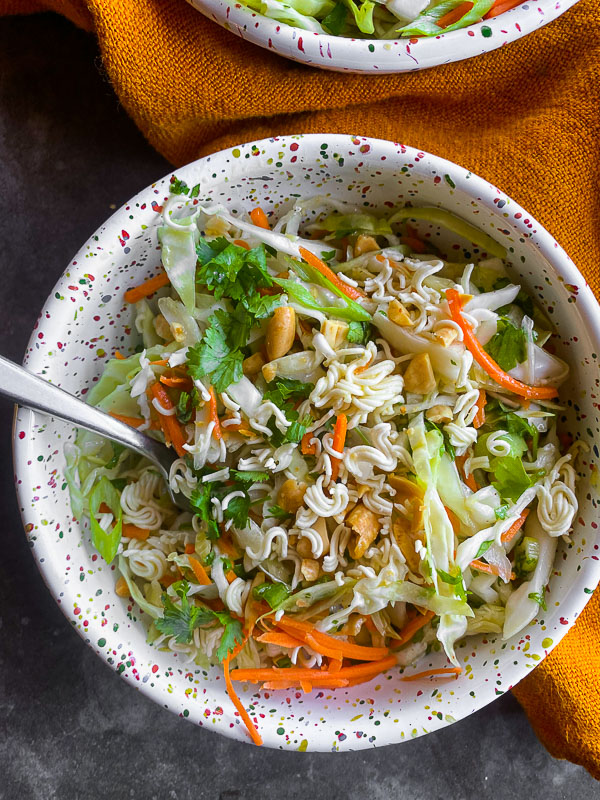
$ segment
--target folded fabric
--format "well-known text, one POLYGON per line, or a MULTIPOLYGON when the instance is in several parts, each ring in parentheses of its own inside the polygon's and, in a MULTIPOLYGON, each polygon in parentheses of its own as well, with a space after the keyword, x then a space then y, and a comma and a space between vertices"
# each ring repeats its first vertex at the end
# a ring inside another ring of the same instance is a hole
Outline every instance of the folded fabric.
MULTIPOLYGON (((286 133, 350 133, 396 140, 438 154, 469 168, 499 186, 539 219, 566 249, 599 297, 600 293, 600 255, 598 182, 600 157, 600 16, 596 0, 582 0, 555 22, 513 44, 471 60, 416 73, 387 76, 328 73, 291 62, 244 41, 207 20, 182 0, 0 0, 0 14, 55 10, 98 36, 104 67, 122 103, 152 145, 176 166, 233 144, 286 133)), ((514 691, 538 735, 553 756, 579 763, 600 780, 600 598, 598 590, 566 638, 514 691)))

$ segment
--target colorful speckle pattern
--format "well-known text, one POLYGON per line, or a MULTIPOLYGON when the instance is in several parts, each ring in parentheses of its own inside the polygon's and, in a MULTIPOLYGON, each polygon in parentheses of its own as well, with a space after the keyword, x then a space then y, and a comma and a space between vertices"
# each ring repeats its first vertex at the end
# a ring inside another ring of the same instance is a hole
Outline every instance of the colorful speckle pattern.
POLYGON ((469 58, 494 50, 518 39, 551 22, 575 4, 578 0, 541 0, 526 2, 499 16, 457 31, 426 38, 401 38, 397 40, 353 39, 310 32, 275 21, 234 0, 188 0, 189 3, 212 20, 241 38, 291 59, 324 69, 343 72, 380 74, 415 71, 469 58))
MULTIPOLYGON (((567 407, 562 423, 566 431, 576 431, 592 448, 585 457, 578 486, 580 507, 571 545, 560 542, 545 613, 520 636, 507 642, 490 635, 469 639, 458 651, 465 673, 457 680, 402 683, 397 669, 350 690, 319 691, 307 696, 295 691, 257 693, 253 686, 239 692, 269 747, 300 751, 344 751, 401 742, 451 724, 485 705, 519 681, 556 645, 574 622, 598 582, 600 570, 597 529, 600 371, 600 314, 590 289, 558 244, 528 214, 494 186, 452 163, 399 144, 350 136, 313 135, 276 138, 246 144, 197 161, 176 173, 190 185, 201 182, 201 201, 218 201, 239 212, 258 204, 283 214, 297 198, 323 193, 367 208, 390 209, 407 203, 439 205, 451 209, 507 246, 514 269, 557 326, 554 347, 572 366, 572 378, 563 392, 567 407)), ((147 645, 138 608, 115 595, 115 572, 92 549, 88 532, 73 521, 62 471, 64 444, 75 436, 70 426, 21 409, 16 416, 14 443, 17 487, 26 534, 45 580, 68 620, 87 643, 125 679, 163 706, 201 726, 247 742, 244 726, 228 699, 220 669, 206 671, 147 645)), ((159 265, 156 231, 159 209, 167 194, 168 176, 140 193, 111 217, 77 254, 49 297, 30 340, 26 358, 29 369, 83 397, 96 380, 114 350, 133 352, 132 309, 123 304, 123 291, 157 272, 159 265)), ((481 255, 465 241, 461 245, 430 224, 420 224, 419 235, 432 238, 443 253, 457 250, 467 258, 481 255)), ((444 664, 441 654, 434 654, 419 665, 424 669, 444 664)))

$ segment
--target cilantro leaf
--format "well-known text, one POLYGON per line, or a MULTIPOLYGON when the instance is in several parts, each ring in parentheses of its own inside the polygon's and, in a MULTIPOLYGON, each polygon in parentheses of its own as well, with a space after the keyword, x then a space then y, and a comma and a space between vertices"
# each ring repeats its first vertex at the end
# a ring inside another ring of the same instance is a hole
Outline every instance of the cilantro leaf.
POLYGON ((236 645, 241 644, 244 638, 241 623, 237 620, 233 619, 230 615, 223 612, 214 612, 224 626, 224 632, 219 646, 216 652, 218 659, 222 661, 235 649, 236 645), (224 621, 226 615, 228 621, 224 621))
POLYGON ((498 320, 497 332, 484 347, 486 351, 498 364, 503 370, 508 371, 527 359, 527 338, 524 330, 515 326, 509 319, 503 317, 498 320))
MULTIPOLYGON (((223 513, 224 519, 231 519, 235 528, 242 530, 247 527, 249 510, 252 502, 248 494, 246 493, 242 496, 238 496, 231 499, 223 513)), ((227 487, 230 492, 231 487, 227 487)))
MULTIPOLYGON (((522 289, 520 289, 516 297, 511 304, 502 307, 497 310, 500 315, 508 314, 511 305, 515 305, 521 309, 524 313, 531 318, 533 318, 534 312, 534 305, 531 297, 522 289)), ((512 282, 506 277, 501 277, 496 280, 492 287, 493 290, 501 289, 510 284, 512 282)))
POLYGON ((254 588, 253 592, 255 599, 264 599, 273 610, 278 610, 289 596, 291 592, 288 586, 282 583, 266 583, 266 582, 254 588))
POLYGON ((269 472, 254 470, 243 471, 232 469, 230 471, 230 476, 233 480, 245 483, 250 482, 255 483, 267 481, 269 478, 269 472))
POLYGON ((284 438, 284 442, 297 443, 301 442, 301 441, 312 421, 312 417, 306 415, 302 420, 294 421, 287 430, 284 438))
POLYGON ((455 449, 450 440, 449 434, 443 429, 436 424, 425 418, 425 426, 427 430, 435 430, 442 436, 442 443, 440 448, 440 452, 442 455, 445 451, 454 462, 456 456, 455 449))
POLYGON ((314 384, 310 383, 306 383, 298 380, 285 378, 276 378, 268 384, 268 389, 264 396, 265 400, 269 400, 282 409, 287 400, 298 401, 308 398, 314 388, 314 384))
POLYGON ((170 636, 175 636, 177 643, 188 643, 192 640, 194 629, 212 622, 214 612, 209 609, 202 608, 194 605, 190 605, 187 595, 189 584, 183 580, 180 587, 177 591, 182 604, 178 607, 166 593, 162 595, 163 617, 155 620, 155 626, 160 632, 170 636))
POLYGON ((351 321, 349 324, 349 328, 346 335, 347 341, 350 343, 365 344, 369 341, 371 334, 371 327, 370 323, 364 322, 359 322, 351 321))
POLYGON ((267 288, 274 284, 267 270, 265 246, 261 245, 250 250, 230 242, 221 237, 209 242, 205 239, 200 240, 196 249, 199 265, 196 275, 197 282, 206 285, 214 294, 217 299, 226 296, 236 300, 242 300, 255 295, 258 288, 267 288))
POLYGON ((183 391, 181 393, 176 408, 176 416, 179 422, 183 424, 189 423, 198 402, 198 393, 195 386, 190 393, 183 391))
MULTIPOLYGON (((479 559, 493 544, 493 540, 483 541, 475 555, 475 559, 479 559)), ((505 507, 508 508, 508 506, 505 507)))
POLYGON ((524 491, 532 486, 534 482, 539 476, 537 472, 531 477, 525 470, 521 458, 514 456, 509 455, 505 456, 499 456, 490 460, 490 468, 496 480, 491 483, 499 493, 502 499, 516 501, 524 491))
POLYGON ((291 519, 295 515, 287 511, 280 506, 276 504, 268 508, 268 511, 271 516, 281 519, 291 519))
POLYGON ((223 392, 230 384, 238 382, 243 376, 242 364, 244 359, 244 354, 227 340, 232 327, 233 321, 226 312, 220 309, 209 318, 209 326, 204 335, 202 341, 188 348, 187 355, 189 372, 193 378, 197 379, 208 376, 216 392, 223 392))

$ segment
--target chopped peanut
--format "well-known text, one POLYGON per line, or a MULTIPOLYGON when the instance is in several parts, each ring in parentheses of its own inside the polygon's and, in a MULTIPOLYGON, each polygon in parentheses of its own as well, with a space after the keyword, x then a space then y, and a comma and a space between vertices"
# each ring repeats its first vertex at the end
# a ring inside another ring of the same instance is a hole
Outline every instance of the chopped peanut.
POLYGON ((392 524, 392 532, 397 544, 405 558, 409 568, 413 573, 418 574, 420 564, 421 560, 415 550, 415 541, 423 542, 425 534, 422 530, 422 505, 420 500, 412 500, 412 504, 413 515, 412 519, 407 519, 394 512, 392 524))
POLYGON ((162 314, 158 314, 153 320, 153 326, 158 336, 166 341, 170 341, 173 340, 173 334, 170 325, 162 314))
POLYGON ((374 238, 371 236, 360 234, 357 238, 354 247, 354 256, 357 257, 365 253, 375 251, 381 249, 374 238))
POLYGON ((263 356, 260 352, 257 352, 243 360, 242 366, 244 375, 249 376, 253 376, 260 372, 265 363, 263 356))
POLYGON ((278 503, 284 510, 294 515, 303 504, 305 491, 306 493, 306 483, 299 483, 293 478, 285 481, 279 490, 278 495, 278 503))
POLYGON ((435 338, 445 347, 450 346, 458 337, 458 331, 454 328, 450 326, 443 326, 439 328, 434 332, 435 338))
POLYGON ((276 377, 277 373, 277 366, 272 362, 268 362, 262 366, 262 373, 264 378, 267 383, 271 382, 276 377))
POLYGON ((319 562, 313 559, 309 558, 304 558, 301 563, 301 572, 304 578, 308 581, 313 581, 317 579, 319 574, 320 567, 319 562))
POLYGON ((306 559, 312 557, 312 546, 310 541, 307 537, 299 538, 296 546, 296 550, 298 554, 301 558, 306 559))
POLYGON ((430 359, 429 354, 425 352, 414 356, 410 362, 404 374, 404 385, 407 392, 424 395, 433 391, 436 386, 436 381, 430 359))
POLYGON ((412 327, 413 322, 407 310, 403 304, 396 299, 393 299, 388 306, 388 318, 397 325, 405 327, 412 327))
POLYGON ((321 327, 321 331, 330 346, 335 350, 339 349, 344 341, 349 328, 349 324, 343 321, 331 320, 325 320, 321 327))
POLYGON ((437 423, 444 423, 451 422, 453 418, 453 411, 451 407, 447 405, 434 405, 425 412, 425 416, 430 422, 437 423))
POLYGON ((354 636, 358 635, 364 623, 365 619, 361 614, 353 613, 349 617, 346 623, 340 631, 343 635, 354 636))
POLYGON ((296 317, 294 309, 288 306, 279 306, 274 312, 267 325, 265 340, 266 352, 270 361, 280 358, 286 355, 292 346, 295 338, 295 319, 296 317))
POLYGON ((368 548, 374 541, 378 535, 381 528, 379 520, 376 514, 361 503, 359 503, 347 516, 345 522, 356 534, 355 540, 349 547, 349 551, 352 558, 356 560, 362 557, 368 548))

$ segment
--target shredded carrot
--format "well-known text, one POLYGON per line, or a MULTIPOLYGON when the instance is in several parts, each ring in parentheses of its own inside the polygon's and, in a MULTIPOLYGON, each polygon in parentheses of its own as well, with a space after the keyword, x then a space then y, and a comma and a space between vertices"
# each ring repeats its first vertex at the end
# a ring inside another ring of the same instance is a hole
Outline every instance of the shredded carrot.
POLYGON ((195 576, 198 581, 200 585, 210 585, 212 582, 206 570, 199 560, 194 557, 190 555, 188 559, 195 576))
POLYGON ((420 254, 427 252, 427 248, 423 242, 419 239, 408 236, 403 236, 400 240, 401 243, 406 245, 411 248, 413 252, 420 254))
POLYGON ((303 435, 301 442, 301 453, 304 455, 316 455, 316 443, 311 443, 311 440, 314 436, 312 432, 308 432, 303 435))
MULTIPOLYGON (((185 457, 188 452, 182 447, 186 442, 186 437, 182 427, 174 415, 168 416, 160 413, 160 423, 166 440, 172 443, 175 450, 180 457, 185 457)), ((174 407, 164 387, 158 381, 152 385, 150 390, 153 396, 162 408, 169 410, 174 407)))
POLYGON ((140 285, 129 290, 125 293, 124 298, 128 303, 135 303, 151 295, 159 289, 169 284, 169 279, 167 273, 163 271, 157 275, 151 278, 140 285))
POLYGON ((496 2, 485 16, 484 19, 489 19, 498 16, 506 11, 510 10, 518 5, 524 1, 522 0, 496 0, 496 2))
POLYGON ((515 537, 522 527, 529 513, 530 509, 525 509, 520 516, 501 536, 501 541, 505 543, 509 542, 515 537))
POLYGON ((222 528, 222 532, 218 542, 220 550, 224 552, 229 558, 235 561, 240 555, 240 553, 235 546, 231 540, 229 532, 225 531, 222 528))
POLYGON ((465 463, 468 457, 465 453, 461 456, 456 456, 455 460, 465 483, 473 492, 477 492, 480 489, 472 473, 465 473, 465 463))
POLYGON ((166 575, 159 579, 159 582, 165 589, 179 579, 178 578, 172 575, 166 575))
POLYGON ((209 421, 215 422, 212 434, 215 439, 220 440, 222 436, 220 421, 218 416, 216 394, 212 384, 209 388, 210 399, 209 404, 209 421))
POLYGON ((123 523, 122 528, 122 535, 127 538, 133 538, 139 540, 146 540, 149 535, 149 530, 140 528, 132 524, 127 523, 123 523))
POLYGON ((190 391, 193 387, 193 383, 190 377, 169 376, 169 377, 162 375, 159 379, 161 383, 169 387, 179 389, 183 391, 190 391))
POLYGON ((236 245, 242 247, 247 250, 251 249, 250 245, 244 240, 239 239, 235 239, 232 243, 236 245))
POLYGON ((314 651, 332 660, 339 661, 342 659, 342 652, 333 645, 333 649, 320 641, 311 633, 304 633, 304 643, 314 651))
POLYGON ((116 350, 113 357, 119 360, 125 360, 126 358, 120 351, 116 350))
POLYGON ((442 677, 451 677, 458 678, 458 676, 462 671, 462 667, 453 667, 451 668, 444 668, 430 669, 425 671, 402 677, 401 680, 406 681, 410 681, 419 680, 423 678, 435 676, 442 677))
MULTIPOLYGON (((333 434, 332 449, 339 453, 343 452, 347 430, 347 416, 342 413, 337 416, 333 434)), ((332 482, 336 481, 339 473, 340 459, 336 457, 331 457, 332 477, 332 482)))
POLYGON ((474 3, 467 0, 441 17, 436 23, 441 28, 445 28, 461 20, 464 15, 473 8, 474 3))
POLYGON ((524 384, 514 378, 504 371, 487 353, 474 334, 472 326, 464 317, 461 310, 460 294, 456 289, 452 288, 446 292, 451 317, 459 326, 463 333, 464 342, 478 364, 501 386, 522 397, 530 398, 545 399, 556 397, 558 393, 556 387, 537 387, 524 384))
POLYGON ((227 580, 230 584, 234 582, 237 577, 234 571, 233 570, 229 570, 225 575, 225 576, 227 580))
POLYGON ((418 630, 428 624, 435 615, 433 611, 427 611, 425 615, 419 615, 408 622, 404 627, 400 633, 401 637, 392 648, 394 650, 410 641, 418 630))
POLYGON ((263 209, 259 207, 255 207, 250 213, 250 217, 254 225, 261 228, 269 230, 270 226, 268 219, 263 209))
POLYGON ((256 638, 256 641, 263 643, 272 644, 282 647, 289 648, 295 648, 303 645, 303 642, 286 633, 282 632, 271 631, 262 634, 256 638))
POLYGON ((149 365, 156 366, 167 366, 168 364, 168 360, 166 359, 161 359, 163 360, 158 360, 150 362, 149 361, 149 365))
POLYGON ((342 668, 334 673, 305 668, 260 668, 238 669, 233 670, 231 674, 232 680, 256 683, 275 680, 285 680, 314 682, 325 679, 345 679, 352 680, 358 678, 367 680, 397 664, 396 657, 391 655, 383 659, 377 661, 342 668))
POLYGON ((377 661, 388 655, 390 651, 385 647, 365 647, 341 640, 316 630, 310 623, 291 619, 288 615, 275 623, 279 627, 302 639, 312 648, 319 652, 337 660, 342 656, 356 660, 369 661, 377 661), (328 649, 329 653, 322 652, 324 648, 328 649))
POLYGON ((188 555, 194 554, 195 550, 195 548, 194 544, 190 543, 186 544, 184 552, 187 556, 188 555))
POLYGON ((473 420, 473 427, 477 429, 481 427, 485 422, 485 406, 487 402, 487 396, 485 390, 481 389, 479 392, 479 396, 477 402, 477 412, 473 420))
POLYGON ((353 374, 357 375, 363 373, 370 365, 373 360, 373 356, 371 353, 371 356, 366 364, 365 364, 361 366, 357 367, 353 374))
POLYGON ((329 280, 350 299, 356 300, 363 296, 362 292, 342 281, 324 262, 311 252, 305 248, 299 246, 299 252, 302 258, 309 264, 316 269, 325 277, 329 280))
MULTIPOLYGON (((500 573, 499 569, 496 565, 492 565, 482 561, 479 559, 475 559, 470 563, 470 567, 481 572, 499 577, 500 573)), ((514 580, 515 574, 511 572, 511 580, 514 580)))
POLYGON ((109 415, 118 420, 130 426, 136 428, 144 424, 145 419, 141 418, 136 418, 123 415, 110 411, 109 415))
POLYGON ((446 512, 452 526, 454 533, 457 534, 460 532, 461 524, 460 520, 457 516, 451 509, 446 506, 444 506, 446 512))
POLYGON ((121 576, 117 581, 115 588, 116 594, 120 597, 129 597, 129 593, 130 594, 128 585, 124 577, 121 576))
POLYGON ((234 689, 230 672, 230 661, 234 654, 229 654, 223 662, 224 675, 227 692, 233 704, 237 710, 247 729, 250 736, 256 745, 260 746, 263 742, 261 737, 251 720, 246 710, 237 695, 234 689))

